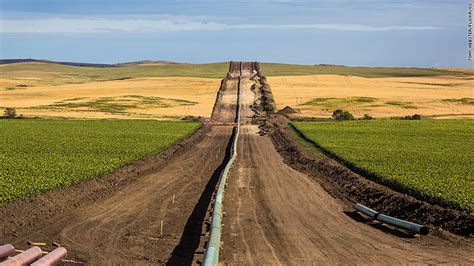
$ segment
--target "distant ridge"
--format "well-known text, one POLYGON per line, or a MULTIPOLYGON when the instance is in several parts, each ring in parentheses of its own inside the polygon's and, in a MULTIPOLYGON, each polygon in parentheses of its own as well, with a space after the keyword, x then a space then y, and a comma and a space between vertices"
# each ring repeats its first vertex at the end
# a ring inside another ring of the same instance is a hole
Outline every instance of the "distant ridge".
POLYGON ((135 61, 123 63, 119 63, 115 65, 141 65, 158 64, 162 65, 169 64, 182 64, 180 63, 170 61, 160 60, 142 60, 140 61, 135 61))
POLYGON ((168 61, 160 60, 145 60, 130 62, 121 63, 113 64, 88 63, 72 62, 60 62, 48 60, 38 59, 0 59, 0 65, 5 64, 21 63, 32 62, 51 63, 71 66, 86 67, 117 67, 131 65, 136 65, 159 64, 164 65, 169 64, 180 64, 180 63, 168 61))

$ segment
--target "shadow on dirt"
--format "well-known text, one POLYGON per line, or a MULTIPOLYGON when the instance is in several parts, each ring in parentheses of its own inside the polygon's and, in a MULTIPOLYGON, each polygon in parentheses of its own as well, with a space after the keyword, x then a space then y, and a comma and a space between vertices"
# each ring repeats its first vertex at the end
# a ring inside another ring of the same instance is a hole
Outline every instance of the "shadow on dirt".
POLYGON ((386 226, 383 224, 379 222, 375 221, 373 221, 363 216, 357 212, 355 211, 344 211, 343 213, 347 216, 358 222, 366 224, 381 231, 403 238, 416 238, 413 234, 400 230, 386 226))
POLYGON ((232 141, 236 133, 235 127, 233 128, 232 133, 226 148, 225 156, 221 164, 216 168, 208 182, 196 205, 195 206, 191 215, 187 221, 179 243, 172 252, 171 257, 166 264, 169 265, 191 265, 196 251, 199 246, 202 230, 202 225, 206 216, 207 210, 211 202, 212 196, 215 190, 223 170, 230 159, 231 153, 232 141))

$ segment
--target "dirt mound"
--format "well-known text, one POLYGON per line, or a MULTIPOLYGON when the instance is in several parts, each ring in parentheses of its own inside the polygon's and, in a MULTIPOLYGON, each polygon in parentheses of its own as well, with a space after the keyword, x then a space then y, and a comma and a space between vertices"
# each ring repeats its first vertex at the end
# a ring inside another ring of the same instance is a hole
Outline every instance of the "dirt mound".
POLYGON ((445 230, 463 236, 472 236, 474 233, 474 216, 468 213, 463 211, 445 208, 422 201, 415 198, 388 188, 365 178, 333 160, 328 158, 320 159, 309 159, 299 148, 295 141, 291 139, 283 128, 275 126, 272 131, 272 140, 278 151, 282 156, 287 164, 297 170, 307 174, 319 182, 324 189, 334 197, 338 198, 350 204, 359 202, 380 212, 417 223, 428 225, 432 232, 439 233, 445 230))
POLYGON ((277 114, 283 115, 286 116, 293 114, 299 113, 301 112, 297 109, 295 109, 289 106, 286 106, 286 107, 278 111, 277 114))
POLYGON ((268 118, 266 122, 269 123, 273 124, 282 125, 282 124, 290 122, 290 119, 289 119, 285 116, 277 113, 277 114, 272 115, 268 118))

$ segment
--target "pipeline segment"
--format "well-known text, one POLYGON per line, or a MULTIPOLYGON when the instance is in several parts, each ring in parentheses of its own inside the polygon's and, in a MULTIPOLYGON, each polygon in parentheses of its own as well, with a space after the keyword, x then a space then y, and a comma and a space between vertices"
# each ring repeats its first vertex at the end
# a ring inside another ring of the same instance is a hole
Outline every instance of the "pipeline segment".
POLYGON ((6 261, 0 263, 0 266, 10 266, 29 265, 40 257, 42 256, 42 250, 38 247, 35 246, 13 257, 8 258, 6 261))
POLYGON ((213 209, 210 228, 210 233, 209 240, 207 244, 202 265, 207 266, 213 266, 218 265, 219 260, 220 246, 222 231, 222 215, 224 191, 230 169, 237 156, 237 145, 240 129, 240 109, 241 111, 240 102, 241 83, 242 71, 242 62, 240 62, 240 74, 238 78, 237 96, 236 125, 236 133, 234 137, 231 149, 231 157, 229 161, 226 165, 222 174, 216 194, 213 209))
POLYGON ((429 232, 428 228, 425 226, 410 222, 393 217, 376 212, 376 211, 358 203, 352 206, 356 210, 365 214, 375 220, 401 228, 417 233, 421 235, 427 235, 429 232))
POLYGON ((15 250, 14 246, 10 244, 8 244, 0 246, 0 260, 6 258, 15 251, 15 250))
POLYGON ((67 253, 67 250, 63 247, 58 247, 51 252, 44 256, 38 260, 31 264, 31 266, 44 266, 55 265, 62 261, 62 259, 66 257, 67 253))

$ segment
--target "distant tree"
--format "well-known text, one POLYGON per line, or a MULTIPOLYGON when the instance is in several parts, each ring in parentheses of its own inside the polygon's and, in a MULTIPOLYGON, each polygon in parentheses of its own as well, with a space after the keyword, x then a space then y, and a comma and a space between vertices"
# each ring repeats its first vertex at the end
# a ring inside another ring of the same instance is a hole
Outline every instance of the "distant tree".
POLYGON ((5 108, 3 117, 5 118, 12 119, 16 117, 17 117, 16 109, 14 108, 8 107, 6 108, 5 108))
POLYGON ((354 117, 350 112, 341 110, 342 109, 338 109, 334 111, 332 117, 336 120, 354 120, 354 117))
POLYGON ((411 116, 409 115, 408 115, 402 118, 402 120, 421 120, 421 115, 417 114, 415 114, 411 116))
POLYGON ((367 114, 364 114, 363 118, 361 119, 364 120, 372 120, 375 119, 371 116, 367 114))

